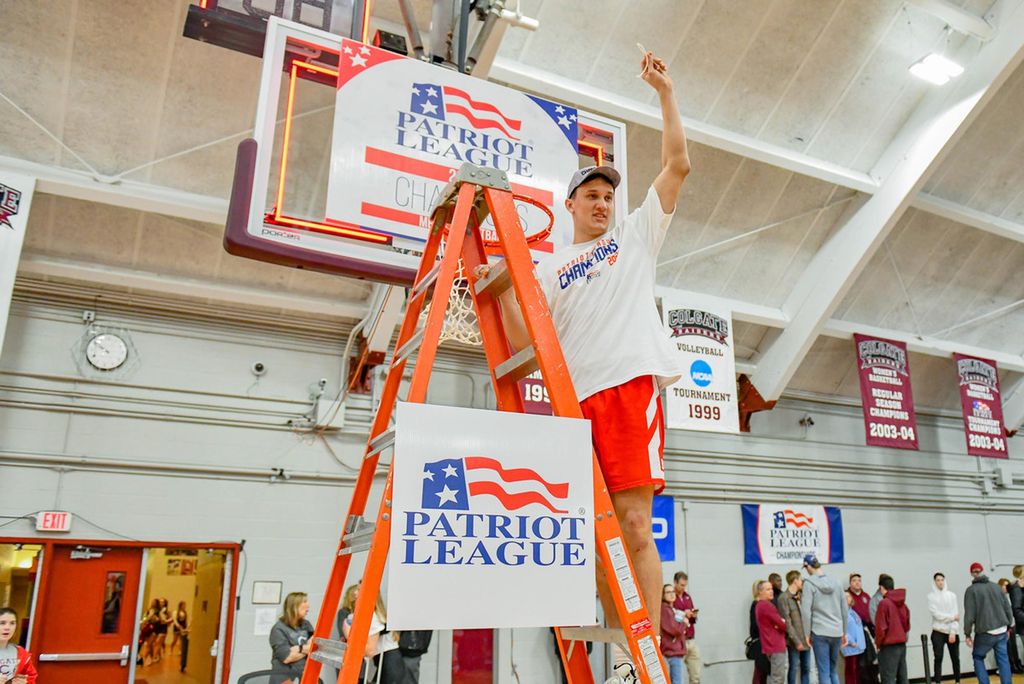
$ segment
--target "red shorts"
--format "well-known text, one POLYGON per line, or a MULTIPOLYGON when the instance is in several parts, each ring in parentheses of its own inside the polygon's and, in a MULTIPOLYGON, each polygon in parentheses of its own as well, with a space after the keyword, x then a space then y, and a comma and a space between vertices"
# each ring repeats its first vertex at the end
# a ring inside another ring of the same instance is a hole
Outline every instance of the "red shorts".
POLYGON ((663 449, 664 445, 664 421, 659 389, 653 376, 648 375, 635 378, 625 383, 599 392, 585 399, 581 404, 583 415, 592 422, 592 440, 609 492, 617 492, 653 483, 656 494, 664 489, 663 449))

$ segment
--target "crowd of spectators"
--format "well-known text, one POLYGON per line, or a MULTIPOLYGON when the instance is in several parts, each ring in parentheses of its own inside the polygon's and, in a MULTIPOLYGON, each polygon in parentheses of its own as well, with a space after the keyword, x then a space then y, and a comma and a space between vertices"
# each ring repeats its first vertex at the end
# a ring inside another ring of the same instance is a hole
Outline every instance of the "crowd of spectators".
MULTIPOLYGON (((897 587, 892 576, 883 572, 878 579, 878 588, 871 597, 863 590, 861 574, 852 573, 845 590, 827 573, 813 553, 803 557, 803 574, 796 569, 787 573, 785 591, 777 573, 754 583, 746 655, 754 661, 753 684, 809 683, 812 653, 820 684, 839 684, 839 659, 842 654, 845 684, 908 684, 907 645, 912 627, 906 589, 897 587)), ((959 684, 961 677, 959 651, 962 638, 970 650, 974 668, 979 684, 988 684, 990 680, 985 659, 992 652, 1001 684, 1011 684, 1012 674, 1024 672, 1016 637, 1024 638, 1024 565, 1013 568, 1014 580, 989 581, 980 562, 970 565, 971 582, 964 593, 961 612, 958 596, 947 588, 945 574, 936 571, 927 599, 930 613, 931 681, 940 682, 947 652, 954 680, 959 684)))

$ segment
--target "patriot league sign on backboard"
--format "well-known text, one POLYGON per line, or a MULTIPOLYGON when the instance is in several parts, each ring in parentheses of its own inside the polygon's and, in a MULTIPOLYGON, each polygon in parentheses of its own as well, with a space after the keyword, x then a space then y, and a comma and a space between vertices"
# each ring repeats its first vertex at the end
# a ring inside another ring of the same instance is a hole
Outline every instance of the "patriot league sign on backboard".
POLYGON ((436 629, 594 624, 596 620, 592 460, 589 421, 401 402, 397 409, 392 518, 387 592, 388 626, 395 629, 436 629))
MULTIPOLYGON (((392 235, 398 244, 413 247, 425 241, 430 213, 444 186, 463 162, 507 172, 515 193, 529 196, 552 209, 556 217, 551 238, 535 250, 537 258, 572 239, 571 219, 562 205, 569 175, 578 167, 578 110, 347 39, 341 45, 327 212, 330 219, 352 223, 392 235)), ((518 208, 527 235, 546 227, 549 219, 541 210, 522 203, 518 208)))

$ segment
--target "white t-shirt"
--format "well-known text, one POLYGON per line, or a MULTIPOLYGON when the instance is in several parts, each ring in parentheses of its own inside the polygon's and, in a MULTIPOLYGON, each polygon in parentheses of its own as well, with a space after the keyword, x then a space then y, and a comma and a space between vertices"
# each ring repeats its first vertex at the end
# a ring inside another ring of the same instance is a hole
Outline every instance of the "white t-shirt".
POLYGON ((655 375, 661 388, 673 383, 681 376, 677 352, 664 328, 656 306, 654 296, 656 259, 672 217, 662 211, 658 195, 652 187, 641 205, 616 226, 597 239, 564 247, 540 262, 535 269, 545 295, 579 401, 596 393, 644 375, 655 375))

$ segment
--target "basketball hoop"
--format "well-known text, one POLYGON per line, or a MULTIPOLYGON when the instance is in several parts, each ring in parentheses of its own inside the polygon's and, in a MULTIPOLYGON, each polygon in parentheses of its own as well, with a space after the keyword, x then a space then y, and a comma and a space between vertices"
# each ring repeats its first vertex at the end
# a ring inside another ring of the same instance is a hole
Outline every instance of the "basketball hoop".
MULTIPOLYGON (((462 259, 460 259, 455 280, 448 300, 446 314, 440 338, 441 343, 449 340, 472 346, 482 346, 482 341, 469 283, 462 259)), ((551 234, 555 217, 549 207, 531 197, 515 194, 512 201, 520 201, 536 207, 546 214, 548 218, 547 225, 541 230, 526 236, 527 246, 532 247, 546 241, 551 234)), ((484 239, 485 252, 489 255, 500 254, 500 241, 484 239)), ((421 313, 421 320, 425 320, 433 301, 421 313)), ((447 224, 444 229, 447 235, 447 224)))

